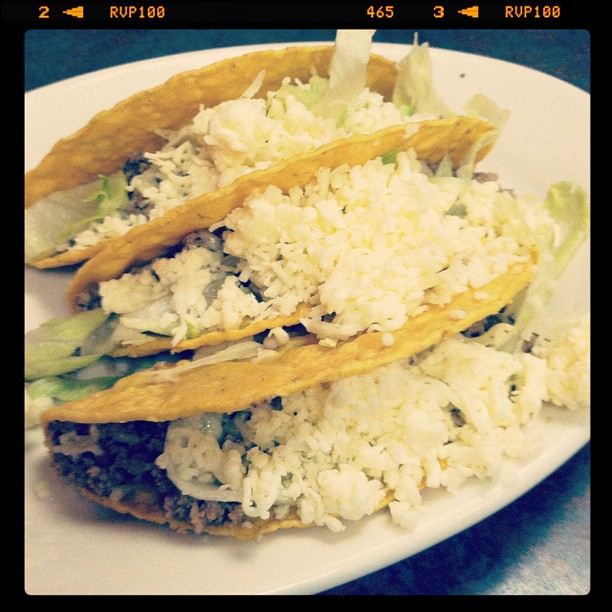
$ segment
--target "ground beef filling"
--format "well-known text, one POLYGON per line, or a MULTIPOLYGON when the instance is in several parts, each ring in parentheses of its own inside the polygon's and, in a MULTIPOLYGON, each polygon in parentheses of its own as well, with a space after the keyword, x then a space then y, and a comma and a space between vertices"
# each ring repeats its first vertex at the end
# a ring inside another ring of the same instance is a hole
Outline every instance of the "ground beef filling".
MULTIPOLYGON (((151 165, 151 161, 146 158, 142 152, 134 152, 125 163, 122 170, 129 185, 134 177, 144 173, 151 165)), ((129 200, 125 211, 132 214, 143 214, 148 215, 152 205, 140 192, 129 189, 128 194, 129 200)))
POLYGON ((243 522, 246 518, 239 503, 198 500, 183 494, 168 478, 165 471, 155 465, 155 460, 163 451, 169 422, 158 423, 142 421, 90 425, 59 421, 54 421, 48 426, 53 444, 64 448, 65 452, 54 452, 54 463, 62 476, 80 488, 84 488, 99 496, 129 495, 131 490, 146 491, 152 495, 156 505, 164 514, 166 518, 188 524, 189 530, 200 534, 207 526, 243 522), (76 451, 81 444, 84 452, 76 451))

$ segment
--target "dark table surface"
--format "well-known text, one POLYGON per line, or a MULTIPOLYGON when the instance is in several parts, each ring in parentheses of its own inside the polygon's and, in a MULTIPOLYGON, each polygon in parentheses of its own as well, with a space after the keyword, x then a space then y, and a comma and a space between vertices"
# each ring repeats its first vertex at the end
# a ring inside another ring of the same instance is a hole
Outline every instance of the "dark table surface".
MULTIPOLYGON (((511 595, 585 595, 591 590, 590 445, 587 445, 543 482, 494 515, 447 540, 410 558, 354 581, 326 591, 324 595, 511 595)), ((138 60, 203 49, 270 42, 333 41, 335 30, 31 30, 25 34, 25 91, 84 73, 138 60)), ((431 46, 490 56, 523 65, 550 74, 590 92, 590 36, 585 30, 464 30, 419 30, 420 41, 429 41, 431 46)), ((374 38, 375 42, 412 43, 412 31, 378 30, 374 38)))

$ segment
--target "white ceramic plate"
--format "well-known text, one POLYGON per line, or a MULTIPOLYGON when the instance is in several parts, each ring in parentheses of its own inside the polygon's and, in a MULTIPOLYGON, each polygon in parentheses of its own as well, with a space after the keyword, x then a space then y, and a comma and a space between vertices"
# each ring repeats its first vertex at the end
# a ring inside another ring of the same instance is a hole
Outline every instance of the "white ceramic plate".
MULTIPOLYGON (((39 429, 26 432, 25 487, 25 590, 30 594, 311 594, 342 584, 418 553, 488 517, 543 480, 582 447, 590 438, 588 413, 546 409, 537 427, 547 434, 541 452, 523 465, 508 464, 515 477, 509 484, 473 482, 455 496, 439 491, 426 492, 423 515, 414 531, 406 532, 392 526, 385 512, 351 525, 341 535, 317 528, 276 533, 252 543, 203 536, 178 536, 169 530, 120 516, 87 502, 53 475, 39 429)), ((588 188, 590 176, 590 95, 543 73, 502 61, 445 50, 431 49, 436 87, 448 104, 458 111, 473 93, 482 92, 513 113, 496 147, 479 169, 498 172, 504 186, 543 197, 549 184, 559 180, 572 180, 588 188)), ((135 92, 159 84, 173 74, 264 46, 209 50, 134 63, 70 79, 26 93, 26 167, 33 167, 59 138, 72 134, 94 114, 135 92)), ((26 330, 68 312, 63 296, 68 276, 63 272, 26 270, 26 330)), ((551 307, 558 312, 589 309, 589 247, 585 245, 566 273, 551 307)), ((409 51, 409 46, 376 43, 373 50, 396 61, 409 51)))

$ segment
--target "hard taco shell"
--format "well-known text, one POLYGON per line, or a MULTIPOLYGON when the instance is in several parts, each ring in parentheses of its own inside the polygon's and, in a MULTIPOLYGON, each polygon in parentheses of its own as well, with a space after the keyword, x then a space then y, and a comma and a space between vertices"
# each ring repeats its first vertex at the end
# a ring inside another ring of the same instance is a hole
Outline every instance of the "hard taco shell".
MULTIPOLYGON (((307 81, 314 71, 323 76, 327 76, 334 47, 330 45, 288 47, 284 49, 257 51, 178 74, 159 86, 138 93, 120 102, 111 109, 98 113, 82 128, 72 135, 59 141, 35 168, 27 173, 25 179, 25 204, 27 208, 43 197, 59 190, 65 190, 95 179, 99 173, 111 173, 121 168, 127 157, 135 151, 156 151, 165 141, 155 132, 160 129, 178 129, 188 123, 197 113, 201 105, 212 107, 224 101, 239 98, 262 70, 266 73, 258 97, 265 97, 267 91, 279 89, 285 76, 307 81)), ((395 62, 372 53, 368 67, 367 86, 389 99, 393 89, 397 69, 395 62)))
MULTIPOLYGON (((167 525, 180 532, 192 531, 193 526, 186 522, 168 518, 159 505, 154 495, 145 489, 135 489, 129 498, 118 500, 97 495, 84 488, 79 489, 83 495, 94 502, 123 514, 128 514, 142 520, 162 525, 167 525)), ((285 519, 266 519, 256 518, 241 523, 237 522, 225 523, 217 525, 209 524, 204 526, 202 532, 210 535, 221 536, 228 536, 238 540, 246 540, 258 538, 280 530, 310 527, 314 524, 305 524, 295 513, 290 513, 285 519)), ((383 510, 392 501, 393 496, 389 493, 379 505, 375 511, 383 510)))
MULTIPOLYGON (((265 76, 257 97, 265 97, 267 91, 277 90, 285 77, 307 81, 313 73, 328 77, 334 45, 288 47, 284 49, 257 51, 178 74, 159 86, 140 92, 97 114, 80 130, 56 143, 40 163, 25 175, 25 208, 29 207, 47 195, 93 181, 101 174, 110 174, 122 168, 128 157, 136 151, 145 152, 156 152, 165 142, 156 132, 161 129, 175 130, 187 124, 198 113, 200 106, 213 107, 224 101, 239 98, 256 78, 261 71, 265 69, 265 76)), ((395 82, 397 70, 396 63, 377 54, 371 54, 367 70, 367 86, 390 100, 395 82)), ((105 241, 82 250, 65 252, 31 262, 34 267, 49 268, 75 264, 87 260, 105 247, 105 241)))

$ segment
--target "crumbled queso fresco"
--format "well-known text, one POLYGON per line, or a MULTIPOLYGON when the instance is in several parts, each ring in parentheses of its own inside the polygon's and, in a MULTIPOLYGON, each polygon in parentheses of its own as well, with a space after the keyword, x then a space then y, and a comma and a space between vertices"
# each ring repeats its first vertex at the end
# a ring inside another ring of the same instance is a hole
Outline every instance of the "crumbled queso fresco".
POLYGON ((456 335, 410 360, 403 360, 360 375, 282 398, 282 404, 263 403, 233 415, 231 434, 223 430, 220 414, 206 414, 177 420, 169 426, 164 453, 156 461, 183 493, 199 499, 240 502, 248 516, 281 519, 295 509, 303 523, 323 525, 336 532, 344 529, 344 520, 357 520, 372 513, 388 502, 393 523, 410 528, 420 513, 422 487, 456 490, 469 478, 504 478, 504 458, 520 459, 528 456, 542 442, 532 436, 527 425, 537 418, 544 401, 574 409, 589 406, 589 317, 585 316, 568 321, 533 352, 513 354, 499 351, 479 340, 456 335), (564 376, 564 386, 557 383, 564 376), (566 368, 571 364, 571 377, 566 368))
POLYGON ((212 230, 222 233, 221 248, 187 246, 171 259, 159 259, 137 271, 99 284, 103 310, 120 315, 121 322, 130 328, 171 335, 174 343, 209 331, 237 329, 249 321, 293 314, 301 303, 311 306, 310 314, 301 321, 308 330, 330 345, 364 331, 392 332, 432 304, 445 305, 457 294, 469 290, 477 292, 482 286, 530 257, 530 252, 553 231, 553 222, 541 203, 530 197, 517 197, 501 189, 496 181, 481 182, 455 176, 434 176, 409 152, 397 155, 396 163, 384 163, 380 157, 360 166, 320 169, 312 182, 284 193, 273 185, 251 195, 212 230))
POLYGON ((365 89, 347 108, 342 126, 336 126, 336 119, 315 115, 299 98, 295 91, 311 89, 310 83, 292 82, 287 77, 279 90, 267 93, 266 99, 255 99, 246 95, 238 99, 223 102, 212 108, 202 108, 189 125, 179 130, 158 132, 168 141, 160 151, 144 154, 151 165, 145 172, 134 177, 128 189, 144 201, 140 205, 148 211, 144 214, 122 211, 115 212, 77 235, 67 248, 80 249, 96 244, 103 239, 122 235, 133 227, 163 215, 171 209, 195 197, 230 184, 238 177, 254 170, 263 169, 277 162, 351 135, 371 133, 391 125, 420 121, 433 117, 422 114, 408 115, 391 102, 385 102, 381 94, 365 89))

